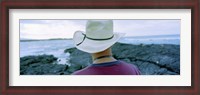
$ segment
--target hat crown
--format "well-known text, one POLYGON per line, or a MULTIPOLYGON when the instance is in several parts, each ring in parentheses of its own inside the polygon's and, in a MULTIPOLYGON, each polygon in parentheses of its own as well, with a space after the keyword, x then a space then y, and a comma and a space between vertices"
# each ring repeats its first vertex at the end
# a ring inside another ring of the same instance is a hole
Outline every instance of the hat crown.
POLYGON ((86 36, 91 38, 98 39, 102 39, 109 38, 113 36, 113 21, 111 20, 90 20, 87 22, 86 29, 86 36))

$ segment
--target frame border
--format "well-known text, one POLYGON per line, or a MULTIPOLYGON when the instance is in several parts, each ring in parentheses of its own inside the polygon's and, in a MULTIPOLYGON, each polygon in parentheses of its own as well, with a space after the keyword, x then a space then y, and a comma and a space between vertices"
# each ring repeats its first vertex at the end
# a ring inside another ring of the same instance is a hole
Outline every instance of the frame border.
POLYGON ((199 18, 200 14, 200 0, 122 0, 112 0, 108 1, 104 0, 94 0, 96 1, 88 0, 83 1, 79 0, 49 0, 47 3, 47 0, 33 0, 28 1, 22 0, 3 0, 0 7, 1 13, 0 17, 1 22, 0 26, 1 32, 1 43, 0 50, 1 57, 0 61, 1 65, 0 74, 0 78, 1 94, 6 95, 39 94, 88 94, 112 94, 138 94, 136 95, 144 94, 148 94, 152 95, 156 94, 160 95, 161 94, 173 94, 196 95, 200 95, 199 79, 200 80, 199 74, 200 76, 199 59, 199 34, 200 30, 199 26, 200 20, 199 18), (102 86, 100 87, 96 86, 90 87, 78 86, 80 87, 71 86, 61 87, 57 86, 51 87, 53 86, 46 86, 42 87, 38 86, 34 87, 33 86, 29 87, 26 86, 16 87, 9 86, 9 48, 9 9, 191 9, 192 11, 192 34, 192 40, 191 38, 192 44, 192 57, 191 55, 192 61, 192 77, 192 82, 191 87, 181 87, 177 86, 169 87, 150 86, 148 87, 144 86, 136 87, 130 87, 108 86, 110 87, 102 86))

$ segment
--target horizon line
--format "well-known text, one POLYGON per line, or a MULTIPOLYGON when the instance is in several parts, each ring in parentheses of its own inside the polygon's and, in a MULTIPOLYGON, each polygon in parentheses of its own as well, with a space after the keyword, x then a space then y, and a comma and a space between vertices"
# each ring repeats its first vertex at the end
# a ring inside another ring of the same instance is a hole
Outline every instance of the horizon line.
MULTIPOLYGON (((41 39, 40 37, 40 39, 26 38, 20 38, 20 40, 70 40, 74 38, 53 38, 41 39)), ((158 36, 168 36, 177 35, 181 35, 179 34, 167 34, 165 35, 149 35, 135 36, 123 36, 126 37, 145 37, 158 36)))

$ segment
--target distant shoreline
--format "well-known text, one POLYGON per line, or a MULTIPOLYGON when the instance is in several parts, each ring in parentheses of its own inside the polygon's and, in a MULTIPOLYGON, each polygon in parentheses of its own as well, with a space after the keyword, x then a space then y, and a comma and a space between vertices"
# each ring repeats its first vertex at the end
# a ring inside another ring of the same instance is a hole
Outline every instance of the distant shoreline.
POLYGON ((59 39, 32 39, 24 40, 20 40, 20 42, 24 42, 37 41, 44 41, 57 40, 72 40, 72 38, 67 39, 61 38, 57 38, 59 39))
MULTIPOLYGON (((44 41, 57 40, 72 40, 72 38, 59 38, 45 39, 22 39, 24 38, 20 39, 20 42, 24 42, 37 41, 44 41)), ((161 37, 174 36, 181 36, 178 34, 171 34, 169 35, 156 35, 142 36, 132 36, 122 37, 125 38, 146 38, 147 37, 152 38, 156 37, 154 38, 161 37)))
POLYGON ((146 37, 152 37, 150 38, 155 37, 160 37, 173 36, 180 36, 180 34, 171 34, 167 35, 150 35, 138 36, 127 36, 124 38, 133 38, 131 37, 135 38, 146 37))

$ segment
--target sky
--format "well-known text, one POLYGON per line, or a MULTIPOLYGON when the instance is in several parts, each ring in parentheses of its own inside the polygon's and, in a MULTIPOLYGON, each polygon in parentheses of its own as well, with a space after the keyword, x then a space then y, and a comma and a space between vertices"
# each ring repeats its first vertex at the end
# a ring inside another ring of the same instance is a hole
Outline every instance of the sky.
MULTIPOLYGON (((46 39, 65 38, 71 38, 73 37, 73 33, 78 30, 85 31, 86 24, 87 20, 20 20, 20 39, 46 39)), ((142 36, 161 35, 167 35, 180 34, 180 20, 113 20, 114 32, 119 32, 126 33, 125 37, 132 36, 142 36)))

